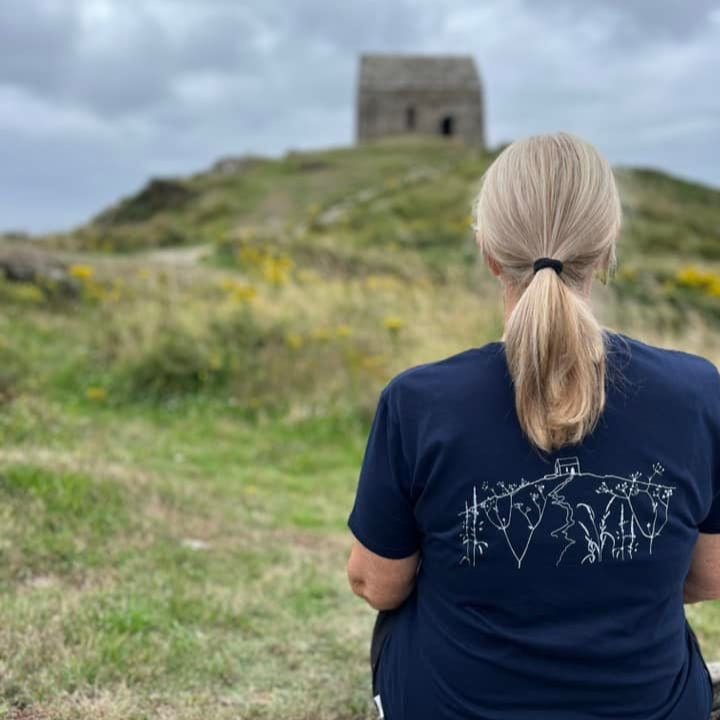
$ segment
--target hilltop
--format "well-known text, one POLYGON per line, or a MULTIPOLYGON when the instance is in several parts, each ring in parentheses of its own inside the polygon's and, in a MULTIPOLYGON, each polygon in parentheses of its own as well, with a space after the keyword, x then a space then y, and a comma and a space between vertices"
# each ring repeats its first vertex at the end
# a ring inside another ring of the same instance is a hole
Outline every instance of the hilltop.
MULTIPOLYGON (((290 153, 279 159, 250 156, 223 159, 208 170, 187 178, 153 179, 142 190, 98 214, 90 223, 68 234, 45 237, 43 244, 51 248, 112 254, 181 246, 207 246, 215 261, 243 268, 238 255, 262 252, 291 260, 294 267, 330 276, 389 274, 402 278, 428 275, 433 281, 463 278, 473 283, 476 275, 463 272, 477 260, 470 225, 470 208, 482 174, 495 155, 435 138, 399 138, 356 147, 290 153)), ((625 226, 619 248, 620 270, 613 287, 625 297, 653 305, 659 301, 674 309, 695 308, 705 315, 716 316, 720 281, 713 273, 720 261, 720 191, 649 169, 616 168, 624 205, 625 226)))

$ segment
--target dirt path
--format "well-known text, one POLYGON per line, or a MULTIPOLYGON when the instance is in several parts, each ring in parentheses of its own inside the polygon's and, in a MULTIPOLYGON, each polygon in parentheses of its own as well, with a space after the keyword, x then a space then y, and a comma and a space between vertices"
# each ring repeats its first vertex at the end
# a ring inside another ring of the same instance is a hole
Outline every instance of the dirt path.
POLYGON ((180 266, 191 266, 199 264, 212 250, 209 244, 204 245, 184 246, 172 247, 148 250, 135 255, 136 258, 141 258, 153 263, 162 263, 180 266))

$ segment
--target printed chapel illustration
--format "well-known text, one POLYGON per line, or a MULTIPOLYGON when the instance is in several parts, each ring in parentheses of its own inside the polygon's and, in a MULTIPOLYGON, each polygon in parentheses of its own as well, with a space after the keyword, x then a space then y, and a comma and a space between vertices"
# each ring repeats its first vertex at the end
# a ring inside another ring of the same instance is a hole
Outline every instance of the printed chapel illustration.
POLYGON ((665 470, 658 462, 653 465, 651 474, 644 479, 642 473, 634 472, 628 477, 611 474, 603 475, 582 471, 577 456, 556 459, 554 471, 536 480, 513 483, 498 482, 493 486, 486 482, 473 486, 472 494, 459 514, 461 521, 462 564, 477 565, 491 548, 491 541, 499 537, 509 550, 518 568, 522 566, 534 542, 552 540, 557 544, 557 564, 590 564, 607 560, 632 560, 639 552, 652 555, 654 543, 668 522, 669 505, 675 487, 659 482, 665 470))

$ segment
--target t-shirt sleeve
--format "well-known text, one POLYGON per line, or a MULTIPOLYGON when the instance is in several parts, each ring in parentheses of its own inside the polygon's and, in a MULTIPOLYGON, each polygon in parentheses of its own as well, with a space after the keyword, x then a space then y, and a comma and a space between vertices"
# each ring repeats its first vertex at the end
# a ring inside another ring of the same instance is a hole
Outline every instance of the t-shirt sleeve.
POLYGON ((711 372, 711 379, 705 390, 706 409, 705 415, 709 432, 709 440, 711 449, 708 470, 710 476, 712 492, 712 499, 709 510, 705 518, 699 523, 698 528, 701 533, 711 534, 720 533, 720 373, 716 366, 711 372))
POLYGON ((415 519, 411 494, 412 486, 412 473, 404 451, 399 423, 392 409, 387 386, 381 393, 369 435, 361 467, 354 505, 348 518, 347 524, 361 544, 375 554, 389 558, 398 559, 412 555, 420 547, 420 536, 415 519))
POLYGON ((713 500, 709 514, 706 517, 698 526, 699 532, 706 534, 713 534, 720 533, 720 495, 716 495, 713 500))

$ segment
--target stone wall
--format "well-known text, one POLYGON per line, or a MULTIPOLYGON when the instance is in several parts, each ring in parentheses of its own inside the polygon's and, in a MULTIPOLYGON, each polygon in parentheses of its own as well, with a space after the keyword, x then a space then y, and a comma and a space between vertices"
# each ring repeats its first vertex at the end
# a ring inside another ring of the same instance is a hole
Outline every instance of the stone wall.
POLYGON ((444 89, 383 91, 366 89, 361 92, 358 99, 357 116, 357 138, 361 142, 387 136, 403 134, 420 134, 443 135, 443 121, 450 120, 449 136, 461 138, 467 144, 485 146, 482 100, 480 91, 444 89), (409 112, 415 117, 410 119, 409 112))

